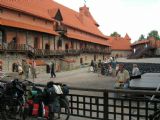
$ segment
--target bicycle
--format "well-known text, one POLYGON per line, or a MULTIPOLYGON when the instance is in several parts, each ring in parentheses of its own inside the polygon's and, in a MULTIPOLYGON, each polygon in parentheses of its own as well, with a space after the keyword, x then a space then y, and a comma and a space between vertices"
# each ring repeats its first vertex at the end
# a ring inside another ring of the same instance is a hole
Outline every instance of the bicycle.
POLYGON ((4 120, 17 119, 21 119, 21 117, 22 113, 21 113, 24 101, 24 86, 22 86, 17 79, 14 79, 14 80, 8 83, 6 83, 2 86, 1 84, 1 88, 0 105, 1 119, 4 120))
POLYGON ((54 83, 54 88, 52 83, 52 85, 49 90, 48 87, 43 88, 45 89, 40 89, 40 88, 36 86, 36 84, 29 81, 29 82, 28 86, 32 86, 33 87, 29 89, 31 90, 26 90, 28 91, 26 95, 26 102, 24 110, 22 113, 23 113, 23 120, 26 120, 30 118, 37 118, 41 120, 46 119, 44 120, 49 120, 60 119, 61 115, 62 108, 65 108, 65 114, 67 115, 63 115, 64 120, 68 120, 70 115, 69 104, 69 102, 66 96, 67 93, 66 93, 64 89, 65 89, 65 85, 58 83, 54 83), (56 94, 55 91, 51 91, 56 89, 55 88, 55 86, 59 86, 64 88, 62 90, 64 94, 56 94), (39 110, 35 113, 33 113, 33 109, 31 109, 34 105, 35 104, 36 104, 40 107, 36 109, 39 110), (58 115, 56 119, 55 113, 58 113, 58 115), (51 92, 53 92, 53 96, 51 96, 51 92), (58 110, 56 112, 56 110, 58 106, 58 110), (38 93, 35 91, 39 91, 38 93), (56 103, 57 101, 58 105, 56 103), (34 101, 37 100, 36 102, 34 101), (31 104, 29 103, 32 102, 31 104), (47 90, 49 91, 46 91, 47 90))
POLYGON ((149 120, 160 120, 160 110, 159 110, 154 113, 155 114, 149 115, 149 120))
POLYGON ((47 85, 48 86, 44 89, 45 97, 47 101, 47 105, 49 106, 50 110, 51 111, 49 115, 51 119, 48 120, 54 120, 51 118, 55 118, 55 113, 58 113, 58 115, 57 119, 60 119, 61 114, 65 112, 66 115, 63 115, 64 119, 64 120, 68 120, 70 115, 69 102, 66 96, 68 93, 69 92, 67 86, 64 84, 58 83, 48 82, 47 85), (66 110, 62 112, 63 107, 66 110))

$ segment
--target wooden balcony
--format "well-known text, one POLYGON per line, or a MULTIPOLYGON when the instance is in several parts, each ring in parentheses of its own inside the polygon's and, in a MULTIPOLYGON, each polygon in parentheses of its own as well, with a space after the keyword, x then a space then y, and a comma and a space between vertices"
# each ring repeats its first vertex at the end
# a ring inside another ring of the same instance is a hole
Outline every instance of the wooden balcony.
POLYGON ((4 43, 0 45, 0 49, 1 51, 14 52, 25 52, 27 50, 27 46, 24 44, 12 44, 14 43, 10 44, 8 44, 4 43))
POLYGON ((102 49, 95 49, 91 48, 93 49, 84 48, 80 50, 73 49, 63 50, 48 50, 40 49, 36 49, 29 45, 23 44, 9 44, 3 43, 5 44, 0 45, 0 51, 2 52, 6 51, 4 52, 13 52, 24 53, 34 57, 42 57, 57 56, 73 56, 80 55, 82 53, 91 53, 104 54, 108 54, 112 51, 109 51, 109 49, 105 50, 105 49, 100 50, 102 49))
POLYGON ((87 48, 82 48, 81 51, 81 53, 91 53, 104 54, 110 54, 111 52, 111 50, 109 49, 101 49, 87 48))
POLYGON ((57 26, 55 30, 57 32, 60 34, 64 34, 67 33, 67 27, 60 25, 61 26, 57 26))
POLYGON ((64 55, 62 56, 67 55, 79 55, 80 53, 80 51, 78 50, 44 50, 44 56, 57 56, 64 55))

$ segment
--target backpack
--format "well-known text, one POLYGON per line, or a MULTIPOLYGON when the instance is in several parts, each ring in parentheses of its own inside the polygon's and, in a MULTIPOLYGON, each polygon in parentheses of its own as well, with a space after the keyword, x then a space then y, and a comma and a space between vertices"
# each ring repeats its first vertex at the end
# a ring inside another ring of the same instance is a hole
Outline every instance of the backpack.
POLYGON ((69 87, 65 84, 64 83, 61 87, 64 95, 68 95, 69 93, 69 87))

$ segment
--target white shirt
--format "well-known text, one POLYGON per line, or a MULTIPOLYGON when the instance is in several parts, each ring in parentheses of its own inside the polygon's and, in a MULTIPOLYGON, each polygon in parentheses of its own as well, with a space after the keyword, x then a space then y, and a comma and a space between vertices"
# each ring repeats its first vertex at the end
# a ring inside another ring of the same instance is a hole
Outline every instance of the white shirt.
POLYGON ((132 72, 132 76, 136 76, 141 74, 138 67, 133 67, 132 72))

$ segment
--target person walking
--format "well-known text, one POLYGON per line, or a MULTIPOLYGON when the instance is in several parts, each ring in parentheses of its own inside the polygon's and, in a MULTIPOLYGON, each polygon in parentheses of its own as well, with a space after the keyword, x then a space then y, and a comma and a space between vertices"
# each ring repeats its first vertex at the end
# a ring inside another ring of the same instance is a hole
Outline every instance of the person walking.
POLYGON ((16 60, 13 64, 12 68, 14 69, 11 71, 15 72, 18 72, 18 62, 16 60))
POLYGON ((89 71, 93 72, 94 70, 94 62, 95 61, 91 60, 89 71))
POLYGON ((33 79, 36 78, 37 78, 36 71, 36 64, 35 60, 32 60, 31 71, 33 79))
POLYGON ((112 76, 115 77, 116 75, 116 63, 117 65, 115 58, 113 56, 113 58, 110 64, 111 64, 112 70, 112 76))
POLYGON ((28 62, 26 60, 24 68, 26 69, 24 70, 25 72, 24 71, 25 79, 27 79, 29 78, 29 72, 30 66, 28 62))
POLYGON ((23 71, 22 66, 18 63, 20 62, 17 63, 18 67, 18 74, 20 79, 22 79, 22 76, 24 72, 23 71))
POLYGON ((52 60, 51 65, 51 67, 50 72, 51 70, 50 74, 51 72, 51 77, 52 79, 54 75, 54 79, 56 77, 55 70, 55 64, 52 60))

